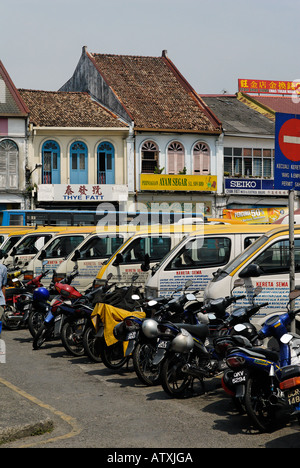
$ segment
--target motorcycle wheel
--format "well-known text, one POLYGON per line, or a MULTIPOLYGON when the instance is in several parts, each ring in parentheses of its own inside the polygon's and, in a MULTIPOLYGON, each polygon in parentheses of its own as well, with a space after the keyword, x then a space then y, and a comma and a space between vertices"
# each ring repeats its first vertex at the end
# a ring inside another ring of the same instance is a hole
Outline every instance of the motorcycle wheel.
POLYGON ((148 386, 152 386, 160 384, 160 365, 156 366, 152 365, 152 360, 157 348, 150 343, 138 343, 134 350, 132 357, 133 357, 133 363, 134 369, 140 381, 144 384, 148 386))
POLYGON ((269 401, 269 385, 264 380, 254 375, 248 377, 246 384, 245 401, 244 399, 246 411, 256 429, 257 429, 261 432, 268 432, 278 426, 278 423, 275 418, 275 406, 272 406, 269 401))
POLYGON ((33 310, 30 314, 28 318, 28 328, 33 338, 35 337, 38 331, 42 325, 45 317, 45 314, 42 312, 37 310, 33 310))
POLYGON ((112 345, 108 346, 105 341, 104 337, 100 339, 100 352, 102 359, 103 364, 110 369, 119 369, 123 367, 128 361, 128 357, 124 355, 123 342, 118 341, 112 345))
POLYGON ((49 331, 47 327, 43 324, 38 331, 35 336, 33 342, 33 349, 37 350, 38 349, 39 349, 48 338, 49 334, 49 331))
POLYGON ((187 361, 187 356, 180 354, 175 354, 166 358, 162 366, 161 373, 161 383, 164 390, 169 396, 179 398, 183 398, 190 384, 191 378, 186 374, 182 372, 182 367, 187 361))
POLYGON ((61 337, 62 343, 67 352, 72 355, 78 357, 83 356, 85 352, 84 345, 83 347, 82 329, 83 325, 79 325, 75 322, 70 323, 66 322, 63 326, 61 333, 61 337))
POLYGON ((2 317, 2 324, 5 329, 12 330, 16 330, 20 328, 24 317, 20 316, 19 320, 11 320, 9 316, 15 313, 15 310, 9 306, 6 306, 5 310, 2 317))
POLYGON ((100 351, 100 344, 101 338, 96 337, 96 331, 94 327, 95 326, 91 326, 89 327, 88 327, 84 334, 83 338, 83 342, 84 350, 87 356, 94 362, 102 362, 102 359, 100 351))

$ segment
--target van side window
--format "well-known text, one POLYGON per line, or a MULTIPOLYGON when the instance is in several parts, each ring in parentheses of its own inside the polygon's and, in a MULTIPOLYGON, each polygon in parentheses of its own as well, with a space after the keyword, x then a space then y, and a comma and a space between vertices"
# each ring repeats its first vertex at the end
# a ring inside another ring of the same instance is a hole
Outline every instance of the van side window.
POLYGON ((70 253, 76 248, 76 246, 84 240, 84 236, 64 236, 55 239, 48 246, 45 250, 46 258, 59 258, 67 256, 70 253))
MULTIPOLYGON (((277 242, 272 245, 257 257, 254 262, 259 265, 262 270, 265 274, 269 274, 289 272, 290 257, 289 252, 289 240, 283 240, 277 242)), ((294 249, 295 251, 295 270, 299 272, 300 270, 300 239, 295 239, 294 249)))
POLYGON ((186 244, 183 247, 167 266, 167 270, 172 270, 188 268, 195 268, 216 267, 224 265, 228 263, 230 257, 231 247, 231 239, 219 237, 217 238, 197 238, 190 241, 186 244))
POLYGON ((124 240, 122 236, 118 236, 114 237, 106 236, 105 237, 95 236, 87 241, 80 249, 80 259, 87 259, 108 258, 123 244, 124 240))
POLYGON ((151 236, 149 237, 137 238, 124 250, 123 255, 123 259, 124 263, 139 263, 144 260, 146 254, 148 254, 150 258, 150 262, 160 260, 170 251, 171 247, 171 237, 155 236, 151 236))
POLYGON ((244 249, 245 249, 255 241, 259 236, 250 236, 252 237, 248 237, 244 239, 244 249))

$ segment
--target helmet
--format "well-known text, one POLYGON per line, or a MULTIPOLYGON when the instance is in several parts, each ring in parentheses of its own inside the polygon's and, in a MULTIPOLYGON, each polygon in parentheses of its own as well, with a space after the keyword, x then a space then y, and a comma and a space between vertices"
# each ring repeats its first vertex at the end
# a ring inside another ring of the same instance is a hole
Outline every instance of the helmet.
POLYGON ((155 320, 151 319, 147 319, 143 321, 142 326, 142 330, 145 336, 149 338, 154 338, 158 336, 158 327, 157 329, 158 324, 155 320))
POLYGON ((46 301, 49 299, 50 295, 49 291, 44 287, 40 287, 36 289, 35 289, 33 293, 33 300, 38 301, 46 301))
POLYGON ((171 346, 172 351, 179 352, 179 353, 188 352, 192 349, 194 344, 192 336, 187 330, 183 329, 182 328, 180 332, 173 340, 171 346))

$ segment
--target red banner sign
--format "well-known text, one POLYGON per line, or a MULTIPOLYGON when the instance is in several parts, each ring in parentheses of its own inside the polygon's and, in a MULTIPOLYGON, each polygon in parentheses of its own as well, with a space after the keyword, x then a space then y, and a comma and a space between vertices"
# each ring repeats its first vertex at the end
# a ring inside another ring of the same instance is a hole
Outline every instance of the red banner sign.
POLYGON ((278 94, 292 94, 296 92, 299 93, 300 83, 296 81, 275 81, 265 80, 243 79, 239 79, 238 82, 239 92, 251 93, 278 94))

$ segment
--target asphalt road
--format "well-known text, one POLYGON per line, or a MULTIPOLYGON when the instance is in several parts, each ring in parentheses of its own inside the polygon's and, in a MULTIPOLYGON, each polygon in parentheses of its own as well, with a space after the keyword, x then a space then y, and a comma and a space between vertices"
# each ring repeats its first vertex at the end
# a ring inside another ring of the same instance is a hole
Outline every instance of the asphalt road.
POLYGON ((204 395, 197 396, 182 400, 170 399, 160 386, 154 387, 146 387, 140 383, 131 365, 117 372, 107 369, 104 365, 90 362, 86 357, 76 358, 68 355, 59 341, 45 343, 42 348, 36 351, 32 350, 32 340, 28 330, 12 331, 1 332, 7 348, 6 364, 0 364, 0 377, 25 392, 27 397, 38 403, 54 422, 54 430, 50 433, 22 439, 1 446, 5 448, 25 447, 68 448, 91 448, 114 449, 146 448, 160 450, 214 448, 300 448, 300 427, 295 421, 289 426, 269 434, 259 434, 251 428, 248 418, 235 412, 231 401, 220 387, 220 379, 215 379, 209 383, 209 392, 204 395))

